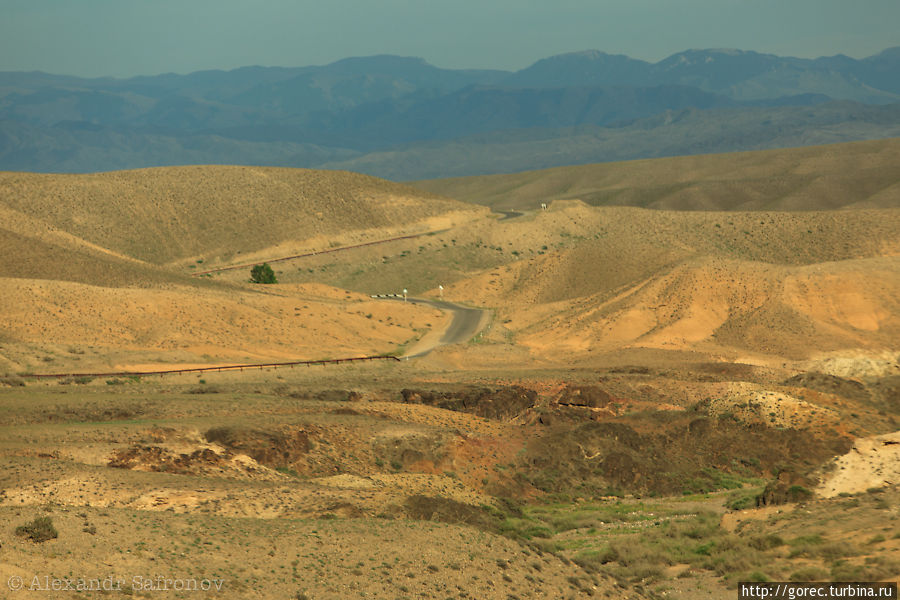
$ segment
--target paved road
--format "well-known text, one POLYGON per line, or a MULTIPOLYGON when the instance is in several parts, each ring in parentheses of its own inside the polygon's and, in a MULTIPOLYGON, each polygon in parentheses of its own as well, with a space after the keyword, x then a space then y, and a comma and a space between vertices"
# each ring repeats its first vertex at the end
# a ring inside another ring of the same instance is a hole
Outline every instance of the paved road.
POLYGON ((495 212, 504 215, 498 221, 502 221, 522 216, 525 213, 514 210, 496 210, 495 212))
MULTIPOLYGON (((409 298, 408 302, 416 304, 423 304, 452 313, 453 319, 450 325, 440 338, 423 348, 421 344, 415 345, 416 353, 403 356, 403 358, 415 358, 425 356, 437 347, 450 344, 465 342, 472 338, 479 331, 481 323, 487 312, 482 309, 465 307, 447 301, 418 298, 409 298)), ((402 298, 390 298, 394 300, 402 301, 402 298)))

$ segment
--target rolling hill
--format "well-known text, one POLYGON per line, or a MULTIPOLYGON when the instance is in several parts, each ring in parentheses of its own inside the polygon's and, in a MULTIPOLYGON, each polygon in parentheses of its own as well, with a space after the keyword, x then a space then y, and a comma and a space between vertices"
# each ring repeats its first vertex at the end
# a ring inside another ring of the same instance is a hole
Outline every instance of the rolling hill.
POLYGON ((893 351, 900 332, 900 307, 896 299, 900 284, 900 209, 799 212, 691 212, 614 207, 590 207, 577 201, 556 201, 548 211, 540 211, 486 240, 489 247, 513 245, 512 260, 445 286, 444 296, 495 309, 497 316, 493 342, 528 349, 531 359, 557 363, 610 360, 601 357, 628 349, 661 350, 768 364, 807 359, 819 353, 843 351, 874 352, 893 351))
POLYGON ((484 216, 487 210, 367 176, 338 172, 210 166, 80 175, 0 173, 0 250, 5 258, 0 265, 0 340, 0 366, 17 371, 69 368, 105 370, 138 366, 153 369, 160 359, 172 364, 277 361, 387 353, 420 336, 427 324, 438 327, 447 317, 431 308, 408 305, 392 309, 363 297, 324 286, 248 286, 248 267, 232 282, 190 276, 206 259, 235 257, 245 263, 252 254, 263 252, 261 261, 295 249, 327 249, 337 244, 442 228, 484 216))
POLYGON ((362 295, 409 289, 411 294, 435 294, 440 283, 448 297, 495 310, 499 322, 492 335, 526 364, 560 354, 583 357, 622 348, 750 357, 760 361, 809 360, 811 350, 888 349, 898 329, 894 304, 900 224, 896 139, 820 147, 582 166, 513 175, 420 182, 421 190, 353 173, 242 167, 188 167, 83 175, 0 174, 4 223, 0 239, 11 258, 2 269, 16 300, 7 309, 6 335, 39 348, 42 339, 91 339, 98 348, 109 334, 131 363, 160 352, 183 362, 203 362, 202 356, 303 356, 352 350, 351 331, 368 331, 357 340, 369 353, 413 340, 440 317, 426 311, 409 316, 394 334, 377 328, 392 321, 369 306, 348 310, 362 295), (248 263, 406 234, 432 232, 424 237, 279 263, 277 288, 246 287, 245 269, 192 280, 186 275, 211 267, 248 263), (282 347, 281 335, 256 334, 245 328, 255 317, 268 329, 301 337, 316 312, 315 336, 330 342, 282 347), (29 305, 50 320, 57 306, 81 306, 76 313, 59 320, 75 337, 65 337, 54 322, 20 317, 29 305), (525 216, 497 222, 484 207, 530 209, 525 216), (315 288, 321 283, 349 290, 346 297, 330 288, 315 288), (533 210, 541 201, 550 203, 549 211, 533 210), (92 338, 92 327, 108 332, 92 338))
POLYGON ((340 237, 375 229, 386 237, 397 231, 426 230, 478 214, 477 208, 394 183, 352 173, 264 168, 210 166, 169 168, 82 175, 54 175, 19 173, 0 173, 0 204, 103 248, 136 259, 156 264, 258 251, 277 244, 317 239, 323 245, 340 237))
POLYGON ((97 563, 212 577, 238 597, 537 597, 720 598, 744 580, 889 580, 899 571, 898 543, 885 523, 896 510, 897 418, 900 413, 900 231, 895 140, 816 148, 622 163, 521 174, 519 178, 434 182, 493 206, 550 206, 499 216, 485 207, 353 173, 245 167, 187 167, 81 175, 0 173, 0 528, 5 531, 0 576, 14 586, 44 571, 91 574, 97 563), (129 372, 402 353, 452 329, 449 314, 423 304, 370 297, 408 287, 410 293, 479 306, 489 323, 472 338, 408 360, 136 376, 129 372), (277 262, 278 285, 250 285, 247 267, 187 277, 211 266, 270 260, 301 250, 333 250, 277 262), (340 249, 406 232, 423 235, 340 249), (607 206, 620 197, 637 206, 607 206))
POLYGON ((623 205, 676 210, 819 210, 854 207, 861 208, 900 207, 900 138, 884 140, 778 150, 681 157, 568 167, 522 173, 422 181, 414 183, 418 188, 499 209, 532 208, 556 199, 578 199, 595 206, 623 205))

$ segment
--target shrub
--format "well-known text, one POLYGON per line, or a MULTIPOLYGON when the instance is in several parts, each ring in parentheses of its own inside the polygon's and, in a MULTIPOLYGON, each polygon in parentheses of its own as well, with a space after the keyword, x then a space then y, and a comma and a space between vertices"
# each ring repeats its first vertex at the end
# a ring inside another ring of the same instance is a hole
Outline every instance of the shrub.
POLYGON ((726 503, 726 507, 732 510, 743 510, 753 508, 756 506, 756 498, 760 495, 760 490, 754 490, 753 492, 747 493, 732 493, 726 503))
POLYGON ((552 537, 553 533, 549 528, 541 525, 531 525, 520 532, 521 536, 526 539, 529 540, 535 537, 542 538, 548 538, 552 537))
POLYGON ((75 377, 68 377, 57 380, 60 385, 68 385, 72 384, 81 385, 85 385, 93 381, 93 377, 87 376, 79 376, 75 377))
POLYGON ((770 535, 756 536, 752 537, 749 541, 749 546, 757 550, 765 551, 782 546, 786 543, 784 541, 779 535, 769 534, 770 535))
POLYGON ((31 538, 34 543, 39 543, 59 537, 50 517, 36 517, 32 522, 20 526, 15 529, 15 534, 19 536, 31 538))
POLYGON ((278 283, 273 269, 266 263, 262 264, 253 266, 250 273, 250 280, 252 283, 265 284, 273 284, 278 283))
POLYGON ((823 581, 827 579, 829 574, 824 570, 814 567, 804 567, 790 575, 790 582, 808 582, 823 581))
POLYGON ((25 382, 18 377, 12 376, 4 376, 0 378, 0 385, 6 385, 12 387, 25 387, 25 382))
POLYGON ((863 581, 886 581, 893 577, 900 567, 900 562, 883 556, 865 558, 865 565, 854 565, 842 560, 836 562, 831 569, 831 580, 838 582, 863 581))
POLYGON ((801 502, 810 499, 813 495, 812 491, 800 485, 792 485, 787 491, 789 501, 796 501, 801 502))

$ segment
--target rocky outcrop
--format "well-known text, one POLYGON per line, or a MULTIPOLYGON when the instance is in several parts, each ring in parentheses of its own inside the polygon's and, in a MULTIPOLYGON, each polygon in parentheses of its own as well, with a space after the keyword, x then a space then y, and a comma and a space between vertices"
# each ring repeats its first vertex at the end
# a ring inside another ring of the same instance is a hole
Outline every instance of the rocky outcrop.
POLYGON ((578 386, 568 385, 562 392, 555 402, 562 406, 570 406, 594 408, 603 408, 613 401, 613 397, 607 392, 597 386, 578 386))
POLYGON ((308 454, 311 448, 309 433, 302 429, 286 428, 281 429, 265 430, 235 427, 218 427, 208 430, 204 435, 207 441, 220 444, 235 453, 248 455, 259 463, 275 468, 291 465, 308 454))
POLYGON ((499 388, 476 387, 453 391, 432 391, 408 389, 401 390, 402 402, 410 404, 423 404, 460 412, 464 412, 491 419, 506 420, 514 418, 527 409, 533 407, 537 401, 537 392, 517 386, 508 386, 499 388))

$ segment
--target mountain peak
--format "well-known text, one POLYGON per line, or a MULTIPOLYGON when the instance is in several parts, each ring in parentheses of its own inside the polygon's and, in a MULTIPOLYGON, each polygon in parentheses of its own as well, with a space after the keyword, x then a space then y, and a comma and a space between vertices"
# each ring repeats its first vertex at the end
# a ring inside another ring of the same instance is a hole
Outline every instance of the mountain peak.
POLYGON ((644 63, 644 61, 632 58, 622 54, 611 54, 600 50, 592 49, 577 51, 554 55, 537 61, 531 66, 533 67, 539 64, 566 62, 619 62, 644 63))
POLYGON ((394 67, 426 67, 435 68, 424 59, 419 57, 411 57, 387 54, 376 55, 360 57, 351 57, 342 59, 329 64, 328 66, 368 66, 383 67, 387 66, 394 67))
POLYGON ((881 61, 888 60, 892 61, 896 60, 900 61, 900 46, 890 48, 886 49, 879 53, 863 59, 867 61, 881 61))
POLYGON ((508 85, 530 87, 543 87, 615 85, 636 83, 643 80, 650 63, 623 55, 610 54, 597 50, 585 50, 555 55, 538 61, 527 68, 513 74, 502 83, 508 85))
POLYGON ((547 59, 563 59, 570 58, 594 60, 611 57, 624 57, 624 55, 618 55, 612 54, 596 49, 588 49, 586 50, 576 51, 552 56, 547 59))

